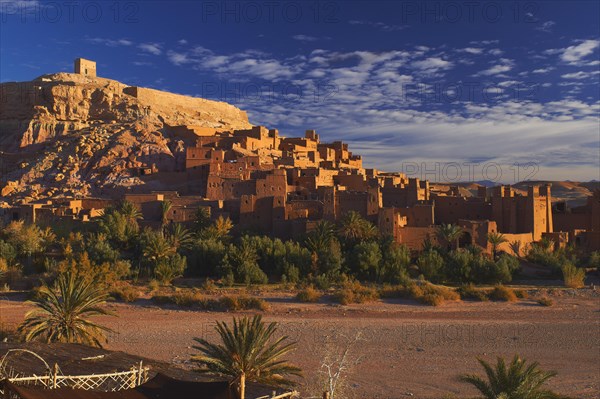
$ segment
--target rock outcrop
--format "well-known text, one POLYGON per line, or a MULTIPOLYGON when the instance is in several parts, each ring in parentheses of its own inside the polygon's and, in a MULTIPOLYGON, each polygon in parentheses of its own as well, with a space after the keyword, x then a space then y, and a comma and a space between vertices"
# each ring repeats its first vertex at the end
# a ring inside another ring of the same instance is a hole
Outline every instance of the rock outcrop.
POLYGON ((31 82, 4 83, 0 86, 0 180, 3 197, 14 200, 19 198, 36 199, 52 196, 84 196, 105 194, 106 189, 125 188, 140 185, 139 170, 154 168, 168 172, 180 169, 183 144, 192 145, 195 137, 213 129, 227 130, 251 128, 246 113, 230 104, 169 93, 156 90, 129 86, 113 80, 66 73, 40 76, 31 82), (178 134, 183 129, 188 135, 178 134))

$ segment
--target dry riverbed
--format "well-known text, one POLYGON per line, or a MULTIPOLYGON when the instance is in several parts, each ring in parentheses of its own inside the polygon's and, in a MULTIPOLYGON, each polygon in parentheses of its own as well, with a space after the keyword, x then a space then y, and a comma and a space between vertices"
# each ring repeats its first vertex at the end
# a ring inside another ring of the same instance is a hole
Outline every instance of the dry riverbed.
MULTIPOLYGON (((476 357, 494 361, 496 356, 512 357, 516 352, 527 359, 539 361, 542 368, 556 370, 559 374, 548 384, 552 389, 576 398, 600 398, 600 299, 595 292, 586 294, 566 295, 556 298, 554 306, 544 307, 529 299, 513 303, 499 302, 450 302, 438 307, 423 306, 411 301, 391 300, 358 305, 343 306, 326 303, 312 304, 297 303, 291 294, 264 294, 272 309, 263 313, 266 320, 280 322, 280 331, 298 342, 298 350, 289 358, 306 372, 299 388, 308 398, 323 390, 324 364, 333 361, 350 344, 344 393, 348 398, 416 398, 473 397, 477 392, 456 379, 460 373, 481 372, 476 357)), ((160 307, 147 300, 141 300, 133 304, 113 303, 109 306, 119 317, 102 317, 100 321, 114 330, 107 348, 172 363, 180 367, 190 368, 189 357, 193 352, 194 337, 216 339, 213 329, 215 320, 230 320, 233 315, 248 314, 253 312, 228 313, 178 309, 170 306, 160 307)), ((18 325, 28 308, 21 298, 0 298, 0 322, 5 328, 18 325)))

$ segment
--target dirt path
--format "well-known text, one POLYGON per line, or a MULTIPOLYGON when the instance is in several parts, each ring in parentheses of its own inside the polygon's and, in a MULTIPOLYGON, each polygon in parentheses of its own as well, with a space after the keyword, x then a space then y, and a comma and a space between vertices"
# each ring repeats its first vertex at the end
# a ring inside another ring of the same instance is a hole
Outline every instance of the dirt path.
MULTIPOLYGON (((513 303, 476 303, 464 302, 450 303, 436 308, 417 305, 409 302, 381 302, 346 307, 322 304, 300 304, 281 298, 270 298, 273 309, 265 314, 265 319, 279 322, 281 331, 300 343, 292 360, 305 370, 305 378, 300 388, 304 393, 314 395, 323 390, 321 364, 326 357, 342 350, 344 346, 338 343, 351 341, 360 333, 360 338, 350 352, 352 360, 345 389, 346 397, 363 398, 440 398, 450 393, 465 398, 476 393, 456 379, 458 373, 481 372, 476 361, 477 356, 493 361, 497 355, 511 356, 517 353, 528 359, 539 361, 544 369, 556 370, 559 374, 550 384, 553 389, 577 398, 600 398, 600 303, 598 299, 582 298, 559 298, 554 307, 542 307, 529 300, 513 303)), ((190 311, 155 307, 151 303, 131 305, 113 303, 109 306, 119 317, 103 318, 101 322, 117 331, 111 337, 107 349, 119 350, 188 367, 194 337, 216 338, 212 330, 215 320, 230 320, 233 313, 190 311)), ((22 302, 0 300, 0 319, 3 325, 14 325, 22 320, 26 307, 22 302)))

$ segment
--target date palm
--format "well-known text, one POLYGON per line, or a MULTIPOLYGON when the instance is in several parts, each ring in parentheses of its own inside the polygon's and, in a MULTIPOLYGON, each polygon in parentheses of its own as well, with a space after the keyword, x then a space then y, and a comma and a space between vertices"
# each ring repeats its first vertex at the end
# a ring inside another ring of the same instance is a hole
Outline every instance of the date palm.
POLYGON ((310 232, 305 240, 305 244, 307 248, 313 253, 318 253, 328 248, 330 243, 335 236, 335 226, 330 222, 326 220, 321 220, 316 224, 315 229, 310 232))
POLYGON ((515 241, 510 242, 510 248, 513 252, 517 258, 519 258, 521 253, 522 247, 522 242, 517 240, 515 241))
POLYGON ((145 245, 143 251, 144 256, 148 259, 152 261, 157 261, 168 257, 176 253, 176 248, 174 244, 161 232, 152 232, 148 234, 145 245))
POLYGON ((245 382, 249 381, 278 386, 286 386, 293 385, 292 381, 286 378, 289 375, 301 376, 301 372, 299 368, 288 363, 281 358, 295 349, 295 343, 283 343, 289 337, 283 336, 276 339, 274 337, 277 330, 277 324, 273 322, 268 324, 262 321, 261 315, 256 315, 251 319, 244 317, 240 319, 233 318, 233 328, 223 322, 218 322, 215 328, 221 339, 222 344, 214 344, 200 338, 194 338, 199 345, 193 347, 202 353, 191 358, 200 364, 200 372, 217 374, 231 377, 238 382, 240 399, 245 399, 245 382))
POLYGON ((458 247, 458 241, 463 234, 462 228, 456 225, 450 224, 444 224, 439 226, 437 230, 437 234, 438 238, 442 241, 447 243, 447 248, 449 252, 452 248, 453 243, 457 249, 458 247))
POLYGON ((171 210, 173 206, 173 204, 171 200, 165 199, 165 200, 161 202, 161 223, 163 227, 168 223, 168 215, 171 210))
POLYGON ((46 342, 78 343, 91 346, 102 347, 101 342, 106 342, 106 334, 111 330, 88 320, 89 317, 112 314, 100 307, 108 300, 108 295, 95 286, 93 282, 78 278, 73 274, 60 274, 52 288, 44 283, 40 289, 36 299, 29 301, 37 307, 25 315, 25 320, 19 327, 19 332, 27 342, 40 339, 46 342))
POLYGON ((188 249, 191 245, 193 241, 193 236, 183 225, 179 223, 175 223, 169 230, 168 235, 169 240, 176 249, 188 249))
POLYGON ((548 372, 539 369, 539 363, 535 362, 528 365, 526 361, 516 355, 508 366, 503 358, 498 357, 496 366, 494 367, 481 359, 477 359, 485 370, 487 380, 477 375, 461 375, 460 380, 474 386, 482 394, 484 399, 559 399, 564 397, 548 390, 543 389, 543 385, 558 373, 552 371, 548 372))
POLYGON ((125 217, 128 222, 133 223, 137 223, 137 219, 143 219, 141 212, 135 204, 125 199, 121 204, 118 211, 121 215, 125 217))
POLYGON ((491 232, 487 234, 487 240, 492 246, 492 255, 494 259, 496 259, 498 247, 502 244, 508 242, 508 241, 503 234, 495 232, 491 232))

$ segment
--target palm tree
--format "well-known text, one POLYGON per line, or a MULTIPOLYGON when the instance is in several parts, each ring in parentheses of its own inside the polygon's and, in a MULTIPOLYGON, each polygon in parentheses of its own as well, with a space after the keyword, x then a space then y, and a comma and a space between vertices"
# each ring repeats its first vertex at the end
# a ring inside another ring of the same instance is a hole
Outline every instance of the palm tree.
POLYGON ((486 371, 487 381, 476 375, 461 375, 460 380, 470 384, 479 390, 485 399, 558 399, 563 397, 551 391, 542 389, 542 387, 550 378, 554 377, 557 373, 552 371, 548 372, 543 371, 538 368, 539 363, 535 362, 527 365, 525 360, 516 355, 508 366, 503 358, 498 357, 496 366, 494 367, 481 359, 477 359, 486 371))
POLYGON ((60 274, 55 282, 54 287, 50 288, 44 283, 38 293, 38 298, 31 301, 37 308, 27 313, 24 321, 19 327, 19 331, 26 342, 41 339, 48 343, 54 342, 73 343, 79 343, 91 346, 102 347, 101 341, 107 342, 105 334, 111 330, 90 321, 86 318, 99 315, 110 315, 111 313, 99 307, 108 299, 108 295, 95 286, 93 282, 87 282, 81 278, 76 278, 74 274, 60 274))
POLYGON ((459 245, 458 241, 463 234, 462 228, 456 225, 450 224, 443 224, 438 227, 437 232, 438 238, 442 241, 447 242, 447 249, 449 252, 452 248, 452 246, 454 243, 457 249, 459 245))
POLYGON ((173 202, 167 199, 161 202, 161 223, 163 227, 167 224, 168 220, 168 215, 173 206, 173 202))
POLYGON ((155 262, 165 258, 176 253, 176 248, 173 243, 166 238, 162 232, 153 233, 149 234, 144 248, 143 253, 146 258, 155 262))
POLYGON ((508 241, 504 236, 503 234, 495 232, 491 232, 487 234, 487 240, 492 246, 492 254, 494 259, 496 259, 497 251, 498 247, 503 243, 509 242, 508 241))
POLYGON ((346 214, 342 220, 339 232, 342 237, 348 241, 355 242, 364 239, 365 221, 359 213, 354 211, 351 211, 346 214))
POLYGON ((335 236, 335 226, 330 222, 326 220, 321 220, 316 224, 315 229, 310 232, 305 242, 306 247, 313 253, 317 253, 322 251, 329 247, 330 242, 335 236))
POLYGON ((209 226, 211 221, 210 208, 206 207, 199 207, 196 212, 196 218, 194 223, 195 225, 195 230, 199 232, 203 230, 209 226))
POLYGON ((176 223, 172 225, 168 234, 168 239, 176 249, 182 248, 183 249, 188 249, 191 245, 193 241, 192 235, 184 226, 179 223, 176 223))
POLYGON ((522 242, 517 240, 515 241, 513 241, 509 243, 510 248, 518 259, 520 256, 522 246, 522 242))
POLYGON ((130 223, 137 223, 137 219, 143 219, 142 214, 136 205, 128 200, 124 200, 121 205, 118 211, 121 215, 125 217, 130 223))
POLYGON ((192 347, 202 353, 191 358, 200 364, 200 372, 217 374, 231 377, 238 382, 240 399, 245 399, 245 382, 249 381, 279 386, 288 386, 294 383, 285 377, 291 375, 301 376, 301 369, 288 363, 281 358, 295 349, 296 343, 283 343, 289 337, 285 336, 274 339, 277 328, 277 324, 273 322, 268 324, 262 321, 261 315, 255 315, 251 320, 246 317, 239 319, 233 318, 233 330, 225 322, 218 322, 215 328, 221 338, 222 344, 217 345, 200 338, 193 339, 200 345, 192 347))

